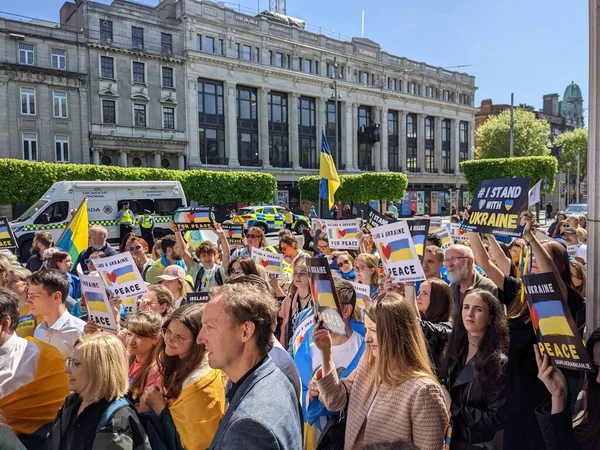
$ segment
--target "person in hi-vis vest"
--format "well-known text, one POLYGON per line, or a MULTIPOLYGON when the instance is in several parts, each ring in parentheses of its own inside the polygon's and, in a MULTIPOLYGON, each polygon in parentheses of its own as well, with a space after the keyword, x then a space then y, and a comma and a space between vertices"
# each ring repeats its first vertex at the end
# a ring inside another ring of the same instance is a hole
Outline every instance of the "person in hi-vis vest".
POLYGON ((129 233, 133 231, 136 219, 134 214, 129 208, 129 203, 123 203, 122 208, 117 215, 117 220, 120 226, 120 240, 122 241, 125 236, 129 233))
POLYGON ((155 221, 153 217, 151 217, 151 211, 145 209, 143 217, 140 222, 140 226, 141 234, 142 238, 147 242, 150 249, 153 248, 154 242, 153 232, 155 224, 155 221))

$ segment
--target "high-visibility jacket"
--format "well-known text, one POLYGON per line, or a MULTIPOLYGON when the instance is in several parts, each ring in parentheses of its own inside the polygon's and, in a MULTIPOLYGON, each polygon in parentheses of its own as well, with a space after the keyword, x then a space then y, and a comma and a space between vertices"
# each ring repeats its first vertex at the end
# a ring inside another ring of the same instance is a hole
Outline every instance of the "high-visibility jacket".
POLYGON ((151 217, 146 217, 144 216, 141 221, 140 223, 140 227, 145 229, 149 229, 153 227, 155 223, 153 218, 151 217))
POLYGON ((121 211, 121 216, 119 220, 120 225, 121 224, 126 224, 133 223, 134 221, 134 216, 131 210, 125 210, 121 211))

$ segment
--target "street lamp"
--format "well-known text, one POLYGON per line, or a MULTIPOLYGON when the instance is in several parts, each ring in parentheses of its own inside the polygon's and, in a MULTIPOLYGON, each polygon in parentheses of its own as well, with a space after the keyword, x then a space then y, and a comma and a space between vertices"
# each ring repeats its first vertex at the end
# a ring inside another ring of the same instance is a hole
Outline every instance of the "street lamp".
POLYGON ((333 80, 331 84, 332 93, 331 97, 334 101, 335 127, 335 142, 336 162, 340 153, 339 148, 339 126, 338 103, 340 99, 341 101, 342 95, 338 91, 338 78, 342 78, 338 71, 339 65, 338 67, 337 58, 334 58, 334 64, 333 62, 332 72, 330 75, 333 80))
POLYGON ((568 207, 570 198, 570 184, 569 171, 572 163, 570 162, 566 162, 567 170, 566 189, 565 205, 565 209, 568 207))

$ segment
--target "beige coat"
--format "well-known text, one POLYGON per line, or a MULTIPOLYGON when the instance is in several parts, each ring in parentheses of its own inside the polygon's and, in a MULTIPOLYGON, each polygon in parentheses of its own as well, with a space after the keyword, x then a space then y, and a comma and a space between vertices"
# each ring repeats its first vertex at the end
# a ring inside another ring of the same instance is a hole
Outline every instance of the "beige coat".
POLYGON ((369 378, 366 352, 361 359, 357 368, 349 377, 340 381, 337 372, 333 370, 317 382, 322 403, 331 411, 342 411, 346 406, 347 399, 346 388, 349 394, 349 401, 344 450, 358 450, 363 444, 384 443, 399 441, 411 441, 421 450, 442 450, 448 421, 448 415, 441 386, 435 381, 425 377, 410 379, 394 389, 382 384, 377 392, 373 391, 368 396, 369 378))

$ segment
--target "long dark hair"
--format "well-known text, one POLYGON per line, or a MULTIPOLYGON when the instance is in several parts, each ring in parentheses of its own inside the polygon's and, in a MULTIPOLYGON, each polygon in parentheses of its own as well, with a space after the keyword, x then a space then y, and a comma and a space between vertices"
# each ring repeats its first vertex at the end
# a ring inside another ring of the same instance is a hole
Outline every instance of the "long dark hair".
POLYGON ((424 320, 435 323, 446 322, 450 320, 452 308, 452 291, 447 283, 440 279, 431 278, 426 281, 431 285, 430 300, 430 304, 425 314, 422 314, 424 320))
MULTIPOLYGON (((503 373, 507 362, 507 356, 509 345, 509 332, 507 319, 503 306, 495 296, 488 292, 480 289, 469 291, 464 295, 477 295, 488 305, 490 316, 490 323, 480 341, 474 363, 477 378, 484 393, 494 386, 503 373)), ((449 378, 449 368, 455 363, 462 364, 466 357, 469 344, 467 331, 464 326, 461 307, 455 312, 453 329, 444 353, 441 369, 442 378, 449 378)))
POLYGON ((163 384, 165 388, 165 397, 173 400, 178 398, 182 390, 183 383, 196 368, 200 365, 204 358, 205 354, 205 346, 202 344, 197 344, 196 340, 202 327, 201 322, 203 310, 203 305, 196 303, 190 303, 182 306, 175 310, 172 314, 163 324, 163 328, 168 328, 169 323, 173 320, 178 320, 189 329, 193 337, 192 349, 190 355, 182 359, 177 356, 168 356, 165 352, 165 347, 164 336, 160 339, 157 350, 158 354, 157 361, 159 369, 163 379, 163 384))
MULTIPOLYGON (((595 444, 600 434, 600 385, 596 380, 597 372, 586 372, 585 401, 585 423, 574 428, 577 442, 585 444, 582 448, 596 448, 595 444)), ((593 351, 596 344, 600 343, 600 328, 597 328, 591 335, 586 344, 586 349, 590 359, 594 362, 594 356, 593 351)))
POLYGON ((233 263, 237 261, 240 265, 241 270, 244 272, 244 275, 254 275, 259 276, 259 274, 254 261, 251 257, 247 256, 240 256, 230 261, 228 269, 228 275, 232 275, 233 273, 232 267, 233 263))

